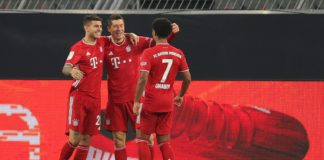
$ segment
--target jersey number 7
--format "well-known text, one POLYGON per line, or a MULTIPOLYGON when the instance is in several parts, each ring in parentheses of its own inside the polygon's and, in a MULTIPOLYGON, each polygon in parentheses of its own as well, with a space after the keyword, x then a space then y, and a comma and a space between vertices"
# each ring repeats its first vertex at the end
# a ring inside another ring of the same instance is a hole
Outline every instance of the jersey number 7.
POLYGON ((165 82, 167 77, 168 77, 168 75, 173 63, 173 59, 162 59, 162 63, 167 63, 167 65, 166 70, 165 70, 161 80, 160 82, 163 83, 165 82))

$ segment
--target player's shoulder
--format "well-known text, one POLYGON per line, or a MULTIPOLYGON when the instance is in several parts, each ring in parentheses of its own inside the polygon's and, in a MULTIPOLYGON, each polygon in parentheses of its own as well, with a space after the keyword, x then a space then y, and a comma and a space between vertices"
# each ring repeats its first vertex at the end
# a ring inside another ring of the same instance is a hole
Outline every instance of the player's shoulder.
POLYGON ((145 41, 153 39, 152 38, 144 36, 139 36, 139 40, 144 40, 145 41))
POLYGON ((179 54, 184 55, 182 50, 171 45, 170 44, 171 51, 175 52, 179 54))
POLYGON ((148 48, 144 49, 143 54, 144 55, 148 56, 149 55, 153 54, 154 52, 154 47, 150 48, 148 48))
POLYGON ((103 45, 111 43, 110 42, 110 37, 108 36, 101 36, 101 37, 97 39, 97 41, 98 43, 103 45))
POLYGON ((82 40, 77 41, 76 43, 72 45, 70 49, 73 50, 81 50, 84 46, 84 42, 83 44, 82 40))

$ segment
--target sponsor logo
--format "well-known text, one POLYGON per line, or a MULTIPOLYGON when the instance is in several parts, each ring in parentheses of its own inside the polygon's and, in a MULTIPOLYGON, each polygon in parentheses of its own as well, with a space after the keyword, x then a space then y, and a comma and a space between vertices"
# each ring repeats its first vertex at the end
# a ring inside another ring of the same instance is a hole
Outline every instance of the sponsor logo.
POLYGON ((75 52, 74 51, 70 51, 68 56, 67 59, 67 60, 71 60, 73 57, 75 52))

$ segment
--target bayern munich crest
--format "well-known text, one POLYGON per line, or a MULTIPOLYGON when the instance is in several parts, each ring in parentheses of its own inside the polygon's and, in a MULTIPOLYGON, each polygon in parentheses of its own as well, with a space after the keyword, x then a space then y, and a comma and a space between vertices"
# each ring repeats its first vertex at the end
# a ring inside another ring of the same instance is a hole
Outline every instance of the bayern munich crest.
POLYGON ((78 119, 74 119, 73 122, 73 126, 78 126, 79 122, 79 120, 78 119))
POLYGON ((128 45, 126 48, 126 52, 131 52, 131 47, 128 45))

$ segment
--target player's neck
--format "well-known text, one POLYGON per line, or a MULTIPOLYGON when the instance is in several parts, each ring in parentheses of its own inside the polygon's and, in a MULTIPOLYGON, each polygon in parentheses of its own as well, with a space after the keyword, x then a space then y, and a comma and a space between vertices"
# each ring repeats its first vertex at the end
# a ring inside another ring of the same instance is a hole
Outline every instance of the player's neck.
POLYGON ((96 38, 91 37, 87 36, 86 36, 82 39, 83 43, 90 45, 95 45, 96 43, 96 38))
POLYGON ((156 40, 156 44, 167 44, 168 43, 167 39, 156 39, 155 42, 156 40))
POLYGON ((118 39, 114 39, 112 36, 112 42, 117 45, 122 45, 125 41, 126 37, 124 35, 123 38, 118 39))

